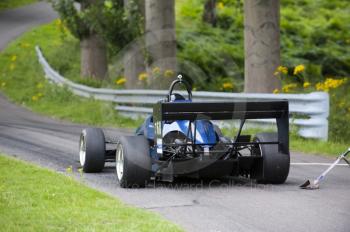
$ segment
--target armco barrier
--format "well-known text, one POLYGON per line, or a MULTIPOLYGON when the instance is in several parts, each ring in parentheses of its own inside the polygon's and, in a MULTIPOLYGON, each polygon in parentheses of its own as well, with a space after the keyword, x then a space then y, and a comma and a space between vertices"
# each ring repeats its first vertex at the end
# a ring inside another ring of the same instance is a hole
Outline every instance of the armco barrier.
MULTIPOLYGON (((255 94, 237 93, 207 92, 197 91, 192 93, 194 101, 222 101, 245 100, 251 100, 255 99, 264 100, 276 100, 287 99, 289 102, 289 107, 291 115, 291 123, 297 126, 299 135, 306 138, 315 138, 324 140, 328 140, 329 95, 324 92, 315 92, 307 94, 255 94), (299 119, 298 116, 304 116, 299 119)), ((165 97, 168 91, 160 90, 119 90, 90 87, 75 83, 63 77, 57 72, 53 70, 44 57, 39 47, 37 45, 36 50, 39 61, 43 68, 46 78, 59 85, 67 85, 70 90, 75 94, 84 97, 93 97, 99 100, 117 103, 115 109, 122 113, 132 115, 132 116, 150 114, 152 110, 151 106, 157 101, 165 97)), ((253 120, 255 124, 270 124, 276 121, 272 119, 262 119, 260 120, 253 120)))

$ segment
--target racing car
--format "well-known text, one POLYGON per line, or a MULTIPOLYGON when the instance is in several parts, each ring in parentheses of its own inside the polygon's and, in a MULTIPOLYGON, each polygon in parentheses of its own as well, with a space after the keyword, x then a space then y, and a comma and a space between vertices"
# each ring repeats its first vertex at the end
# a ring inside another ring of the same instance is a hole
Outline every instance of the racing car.
POLYGON ((115 162, 116 176, 120 186, 124 188, 136 188, 145 187, 151 181, 163 181, 172 182, 175 178, 183 176, 198 178, 218 178, 226 176, 239 176, 246 177, 256 180, 260 183, 283 184, 288 176, 290 164, 289 141, 289 106, 287 100, 265 101, 199 102, 192 101, 192 93, 191 86, 180 75, 172 83, 165 99, 158 101, 153 108, 153 114, 145 119, 144 123, 140 126, 132 136, 121 136, 115 141, 106 140, 103 130, 98 128, 88 128, 83 130, 80 137, 79 153, 80 163, 84 172, 89 173, 101 172, 104 168, 105 162, 115 162), (242 135, 242 128, 248 119, 265 119, 272 118, 276 119, 277 133, 260 133, 253 135, 242 135), (224 135, 216 123, 220 120, 233 120, 233 119, 241 121, 234 137, 230 138, 224 135), (175 92, 174 88, 178 85, 183 85, 187 91, 187 97, 175 92), (114 145, 113 149, 106 149, 106 145, 114 145))

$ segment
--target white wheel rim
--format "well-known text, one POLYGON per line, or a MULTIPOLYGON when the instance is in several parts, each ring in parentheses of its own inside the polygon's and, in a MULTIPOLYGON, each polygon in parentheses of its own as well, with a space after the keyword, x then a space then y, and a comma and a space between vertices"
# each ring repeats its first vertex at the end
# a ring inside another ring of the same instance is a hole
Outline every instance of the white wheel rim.
POLYGON ((80 162, 81 166, 84 166, 86 157, 86 149, 85 136, 81 136, 80 143, 80 147, 79 152, 80 162))
POLYGON ((123 176, 124 166, 124 161, 123 148, 121 144, 119 144, 118 147, 116 154, 116 168, 117 176, 119 181, 121 180, 123 176))

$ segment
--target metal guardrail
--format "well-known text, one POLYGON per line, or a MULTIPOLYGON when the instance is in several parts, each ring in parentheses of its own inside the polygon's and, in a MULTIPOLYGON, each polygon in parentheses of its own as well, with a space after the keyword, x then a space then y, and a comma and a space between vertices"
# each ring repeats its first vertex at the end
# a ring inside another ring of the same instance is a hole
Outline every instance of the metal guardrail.
MULTIPOLYGON (((298 134, 303 137, 308 138, 313 138, 327 140, 328 136, 329 97, 328 93, 322 92, 315 92, 307 94, 255 94, 237 93, 207 92, 197 91, 192 93, 194 101, 215 101, 251 100, 255 99, 264 100, 276 100, 287 99, 289 102, 289 108, 292 116, 290 122, 298 127, 298 134), (303 116, 303 118, 295 118, 295 115, 303 116)), ((39 47, 35 47, 39 61, 43 68, 46 78, 59 85, 66 85, 75 94, 84 97, 92 97, 98 100, 114 102, 116 105, 115 109, 124 114, 135 117, 135 115, 139 116, 151 114, 152 110, 151 106, 160 99, 164 99, 168 91, 158 90, 119 90, 90 87, 75 83, 63 77, 50 66, 44 57, 39 47)), ((251 121, 255 124, 267 125, 275 123, 275 119, 259 119, 251 121)), ((179 91, 180 93, 185 94, 185 92, 179 91)))

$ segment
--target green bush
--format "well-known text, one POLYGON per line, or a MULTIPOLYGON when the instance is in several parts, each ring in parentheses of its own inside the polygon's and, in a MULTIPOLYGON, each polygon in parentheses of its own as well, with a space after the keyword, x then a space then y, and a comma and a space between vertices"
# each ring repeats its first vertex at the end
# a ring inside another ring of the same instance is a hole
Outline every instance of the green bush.
MULTIPOLYGON (((350 16, 350 6, 346 0, 329 1, 325 0, 301 0, 297 1, 281 0, 281 45, 282 63, 289 68, 301 64, 307 65, 307 75, 309 80, 315 82, 322 80, 329 76, 349 76, 350 70, 350 30, 349 26, 350 16)), ((203 1, 199 0, 178 1, 177 12, 177 35, 179 46, 179 58, 197 65, 207 76, 206 82, 198 83, 198 89, 209 90, 221 90, 216 85, 211 83, 223 77, 230 77, 238 86, 242 86, 244 69, 243 18, 243 0, 224 0, 218 1, 218 21, 216 29, 201 22, 203 7, 203 1)), ((243 88, 235 88, 237 92, 243 88)))

